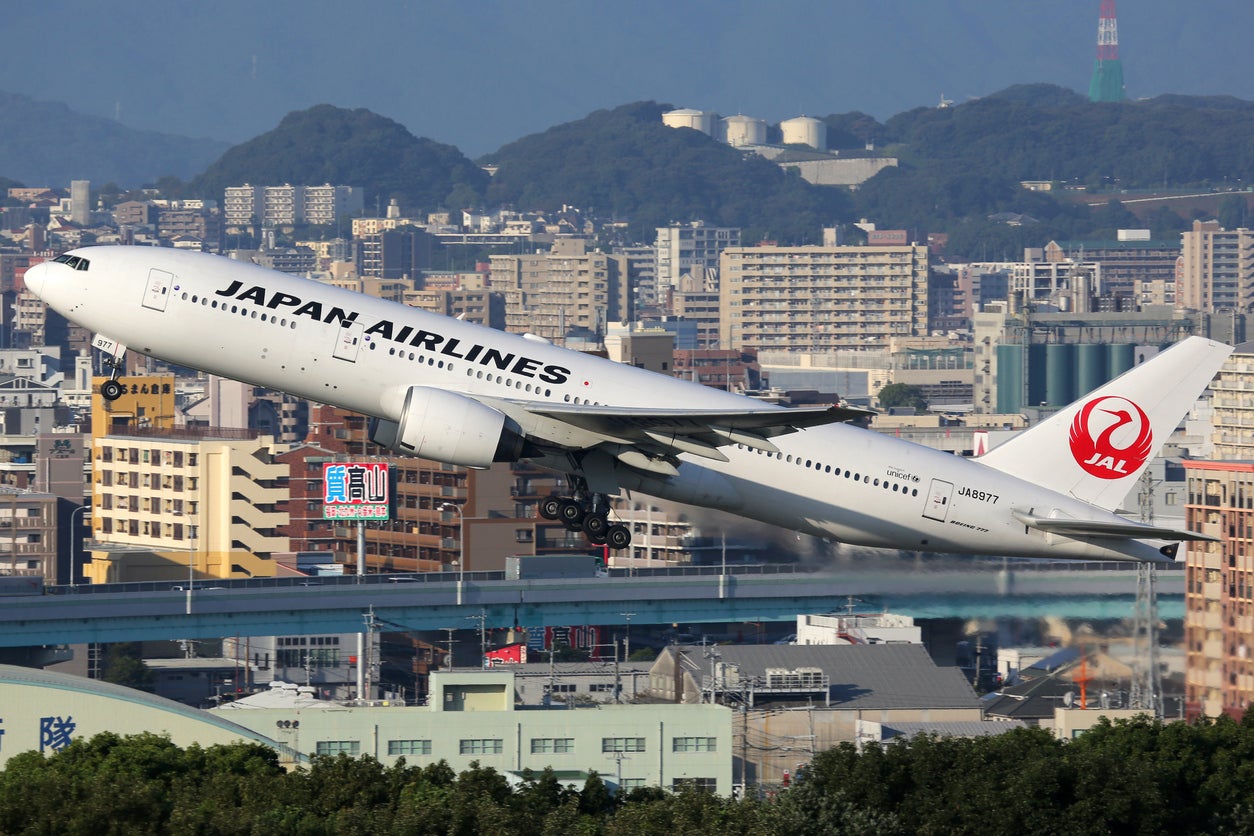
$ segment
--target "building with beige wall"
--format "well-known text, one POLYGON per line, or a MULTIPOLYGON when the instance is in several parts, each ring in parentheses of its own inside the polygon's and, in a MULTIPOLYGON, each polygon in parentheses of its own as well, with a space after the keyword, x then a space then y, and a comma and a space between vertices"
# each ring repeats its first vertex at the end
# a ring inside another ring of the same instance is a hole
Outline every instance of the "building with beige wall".
POLYGON ((516 333, 532 333, 558 344, 563 344, 568 334, 581 329, 598 336, 604 333, 606 323, 620 319, 618 286, 620 261, 600 252, 588 252, 586 239, 578 238, 558 238, 549 252, 527 255, 494 255, 490 256, 492 288, 506 294, 506 330, 516 333))
POLYGON ((1210 385, 1212 412, 1212 458, 1219 461, 1254 460, 1254 342, 1247 342, 1237 346, 1210 385))
POLYGON ((928 252, 925 246, 746 247, 725 249, 720 260, 720 336, 722 347, 812 352, 885 346, 891 338, 926 335, 928 327, 928 252))
POLYGON ((1254 231, 1244 228, 1226 230, 1215 221, 1194 221, 1192 228, 1182 233, 1182 252, 1176 299, 1177 307, 1212 313, 1223 311, 1248 311, 1254 299, 1254 231))
POLYGON ((288 540, 277 529, 288 522, 288 514, 276 510, 287 497, 288 466, 274 460, 280 449, 269 436, 255 438, 249 431, 186 429, 178 431, 105 435, 92 438, 92 559, 85 572, 93 583, 146 579, 183 579, 190 567, 199 578, 264 577, 275 574, 273 556, 290 551, 288 540))

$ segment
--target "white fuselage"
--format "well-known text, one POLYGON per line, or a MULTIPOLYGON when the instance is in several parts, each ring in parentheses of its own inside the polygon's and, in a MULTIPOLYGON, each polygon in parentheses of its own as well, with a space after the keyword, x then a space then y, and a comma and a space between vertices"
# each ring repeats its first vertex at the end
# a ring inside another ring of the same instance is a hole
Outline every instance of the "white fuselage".
MULTIPOLYGON (((165 361, 395 421, 399 392, 418 384, 487 399, 614 406, 705 409, 763 407, 740 396, 553 346, 543 341, 505 333, 240 262, 165 249, 106 247, 75 251, 92 260, 87 271, 50 264, 31 269, 32 288, 69 319, 138 351, 165 361)), ((1027 529, 1011 512, 1118 520, 1115 515, 979 463, 849 425, 829 424, 772 438, 779 453, 767 453, 737 444, 725 445, 726 463, 682 454, 678 477, 656 476, 619 465, 614 476, 621 487, 687 503, 719 508, 794 530, 847 543, 916 551, 1077 558, 1155 559, 1158 544, 1118 538, 1083 540, 1027 529)))

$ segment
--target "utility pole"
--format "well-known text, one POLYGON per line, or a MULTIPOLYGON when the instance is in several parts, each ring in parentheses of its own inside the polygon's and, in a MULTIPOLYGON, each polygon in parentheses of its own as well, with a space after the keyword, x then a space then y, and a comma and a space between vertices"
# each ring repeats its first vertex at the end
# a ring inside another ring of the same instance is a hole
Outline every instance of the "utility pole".
MULTIPOLYGON (((1152 563, 1138 563, 1137 568, 1137 588, 1133 619, 1133 642, 1134 658, 1129 707, 1146 710, 1161 719, 1163 706, 1159 674, 1156 569, 1152 563)), ((1154 517, 1154 490, 1161 480, 1155 480, 1147 468, 1140 480, 1141 485, 1138 494, 1142 522, 1152 525, 1154 517)))
POLYGON ((486 637, 486 609, 481 607, 480 614, 465 617, 470 620, 478 621, 479 625, 481 652, 480 667, 484 667, 486 659, 487 638, 486 637))
POLYGON ((369 700, 373 687, 371 675, 372 671, 372 664, 371 659, 373 647, 373 637, 377 626, 372 605, 363 616, 366 628, 365 634, 358 634, 365 637, 358 659, 358 675, 359 681, 358 700, 369 700))
POLYGON ((626 619, 626 636, 624 640, 624 660, 629 661, 630 659, 630 628, 631 618, 637 613, 631 612, 623 612, 618 614, 626 619))

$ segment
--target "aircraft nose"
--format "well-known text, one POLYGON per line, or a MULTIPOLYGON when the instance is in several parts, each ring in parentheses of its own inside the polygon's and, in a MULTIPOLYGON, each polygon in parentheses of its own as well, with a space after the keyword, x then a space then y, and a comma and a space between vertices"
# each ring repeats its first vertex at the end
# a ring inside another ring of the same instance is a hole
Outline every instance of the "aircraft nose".
POLYGON ((33 266, 27 269, 24 275, 24 282, 27 288, 42 299, 50 270, 49 265, 42 263, 33 266))

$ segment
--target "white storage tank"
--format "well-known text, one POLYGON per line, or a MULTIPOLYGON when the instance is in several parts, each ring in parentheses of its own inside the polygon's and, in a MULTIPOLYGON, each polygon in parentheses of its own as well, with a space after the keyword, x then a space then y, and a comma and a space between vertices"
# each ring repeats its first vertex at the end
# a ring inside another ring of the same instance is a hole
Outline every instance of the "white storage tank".
POLYGON ((757 145, 765 144, 766 138, 766 124, 764 120, 741 115, 727 117, 722 120, 725 140, 728 144, 734 146, 757 145))
POLYGON ((670 111, 663 114, 662 119, 664 124, 673 128, 687 127, 701 132, 708 135, 713 135, 715 118, 715 114, 709 112, 688 108, 683 108, 670 111))
POLYGON ((820 120, 810 117, 799 116, 780 123, 783 145, 800 144, 808 146, 820 151, 826 151, 826 124, 820 120))

